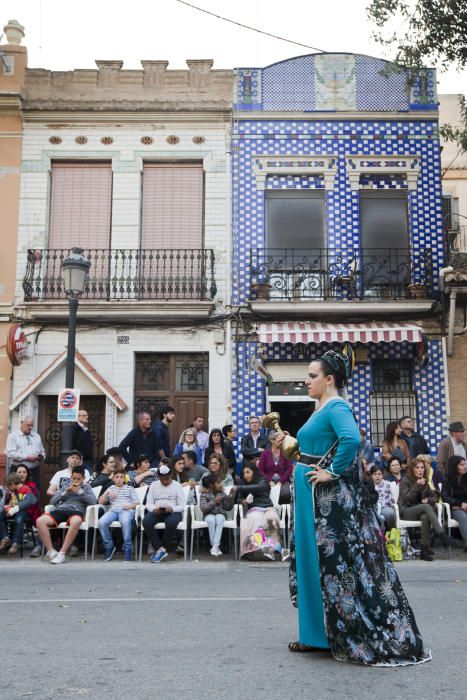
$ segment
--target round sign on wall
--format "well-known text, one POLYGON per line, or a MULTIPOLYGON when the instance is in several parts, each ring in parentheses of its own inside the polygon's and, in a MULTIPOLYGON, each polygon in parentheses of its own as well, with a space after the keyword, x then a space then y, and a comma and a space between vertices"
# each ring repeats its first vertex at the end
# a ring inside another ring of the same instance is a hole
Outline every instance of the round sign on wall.
POLYGON ((6 352, 13 366, 18 366, 27 358, 28 342, 25 334, 22 328, 18 325, 14 325, 10 327, 7 337, 6 344, 6 352))

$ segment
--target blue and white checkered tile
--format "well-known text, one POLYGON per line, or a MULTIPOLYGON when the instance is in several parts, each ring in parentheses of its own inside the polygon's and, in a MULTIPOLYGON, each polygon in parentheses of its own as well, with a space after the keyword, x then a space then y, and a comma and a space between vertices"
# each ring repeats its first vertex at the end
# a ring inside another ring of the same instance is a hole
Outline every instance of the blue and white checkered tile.
POLYGON ((365 188, 374 189, 407 189, 407 180, 405 176, 386 175, 362 174, 360 177, 360 186, 365 188))
POLYGON ((265 384, 262 378, 251 367, 251 358, 257 356, 257 342, 238 342, 234 348, 235 356, 235 365, 232 386, 232 421, 237 429, 237 441, 235 445, 238 456, 240 452, 240 439, 248 430, 248 420, 251 415, 263 415, 265 406, 265 384))
POLYGON ((294 175, 296 176, 267 176, 266 181, 266 189, 320 189, 324 188, 324 177, 320 175, 306 176, 294 175))
MULTIPOLYGON (((251 369, 250 360, 252 355, 262 354, 270 371, 274 377, 274 362, 303 362, 303 376, 309 362, 319 357, 331 347, 338 349, 339 345, 331 345, 326 343, 295 346, 289 343, 263 345, 251 343, 239 343, 237 347, 237 371, 233 386, 233 419, 239 428, 239 435, 247 424, 249 415, 264 413, 266 402, 265 386, 263 380, 251 369)), ((417 412, 416 417, 418 430, 423 434, 430 446, 432 453, 435 454, 437 445, 445 434, 447 417, 446 412, 445 383, 441 343, 432 339, 429 343, 429 364, 423 368, 414 363, 413 387, 417 400, 417 412)), ((377 359, 414 359, 414 345, 403 343, 368 344, 368 363, 357 363, 348 388, 348 399, 356 416, 359 426, 365 428, 369 437, 371 436, 370 414, 370 395, 373 390, 371 371, 371 361, 377 359)))

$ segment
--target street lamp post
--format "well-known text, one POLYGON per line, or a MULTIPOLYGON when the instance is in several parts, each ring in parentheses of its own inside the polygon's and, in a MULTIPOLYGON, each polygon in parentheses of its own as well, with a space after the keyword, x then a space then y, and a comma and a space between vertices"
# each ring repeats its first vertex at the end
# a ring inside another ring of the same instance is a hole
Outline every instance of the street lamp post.
MULTIPOLYGON (((63 271, 64 289, 68 299, 69 304, 68 337, 66 365, 66 388, 74 388, 75 350, 77 314, 79 299, 84 290, 86 278, 90 268, 91 263, 82 253, 82 248, 75 247, 64 261, 62 265, 63 271)), ((65 422, 63 426, 61 450, 61 461, 62 467, 66 466, 67 457, 72 448, 72 437, 73 423, 69 422, 65 422)))

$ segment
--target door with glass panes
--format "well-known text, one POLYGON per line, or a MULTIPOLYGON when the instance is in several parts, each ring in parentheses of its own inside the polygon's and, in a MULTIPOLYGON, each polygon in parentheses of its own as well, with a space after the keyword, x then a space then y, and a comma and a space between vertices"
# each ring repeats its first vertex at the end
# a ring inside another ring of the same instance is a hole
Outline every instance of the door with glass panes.
POLYGON ((178 440, 182 431, 199 415, 204 417, 206 430, 208 423, 209 393, 208 377, 209 373, 209 359, 207 353, 137 353, 135 360, 135 399, 134 406, 136 422, 136 412, 143 410, 148 411, 154 419, 158 404, 167 403, 175 408, 175 419, 169 428, 172 450, 178 440))

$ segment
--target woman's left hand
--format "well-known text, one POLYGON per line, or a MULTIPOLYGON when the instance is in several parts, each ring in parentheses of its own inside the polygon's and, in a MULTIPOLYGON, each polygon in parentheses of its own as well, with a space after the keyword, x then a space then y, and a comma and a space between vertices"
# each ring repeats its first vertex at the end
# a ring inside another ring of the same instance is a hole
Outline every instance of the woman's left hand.
POLYGON ((307 473, 306 476, 309 477, 309 482, 314 485, 326 482, 332 479, 332 477, 324 468, 317 466, 314 469, 307 473))

